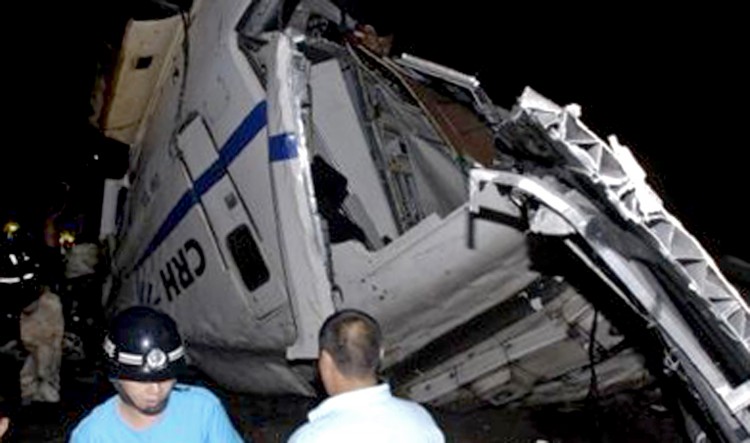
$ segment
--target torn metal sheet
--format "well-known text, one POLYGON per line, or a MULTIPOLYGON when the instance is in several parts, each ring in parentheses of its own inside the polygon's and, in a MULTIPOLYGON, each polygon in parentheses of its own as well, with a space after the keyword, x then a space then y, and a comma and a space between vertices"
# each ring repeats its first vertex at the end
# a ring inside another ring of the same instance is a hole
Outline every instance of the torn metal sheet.
MULTIPOLYGON (((621 244, 608 244, 608 238, 597 235, 599 222, 590 223, 605 216, 591 214, 591 208, 581 211, 574 200, 565 199, 558 191, 528 177, 497 171, 475 171, 471 176, 478 183, 471 186, 474 193, 481 181, 489 181, 527 192, 566 220, 587 242, 629 290, 630 296, 655 316, 655 320, 674 345, 686 353, 690 361, 706 378, 730 409, 737 413, 736 405, 728 400, 739 394, 736 387, 729 392, 723 392, 725 381, 750 376, 743 366, 747 360, 746 319, 750 314, 747 305, 719 274, 710 258, 695 240, 663 209, 643 180, 642 171, 627 163, 633 158, 620 146, 616 151, 624 156, 626 167, 621 167, 614 150, 593 135, 570 110, 557 107, 528 89, 521 100, 515 117, 524 127, 518 132, 510 121, 502 129, 504 142, 512 144, 520 134, 533 134, 539 145, 528 148, 531 155, 543 155, 544 150, 551 150, 562 165, 569 164, 571 174, 587 178, 606 199, 595 203, 600 207, 614 207, 623 218, 634 224, 634 230, 645 239, 644 250, 635 253, 648 255, 649 239, 657 239, 653 260, 664 260, 677 265, 677 278, 684 278, 680 295, 673 293, 668 297, 663 292, 676 290, 663 280, 659 281, 645 267, 628 262, 629 251, 618 252, 621 244), (710 346, 706 350, 707 333, 719 348, 728 349, 732 341, 745 345, 739 355, 721 354, 710 346), (710 322, 702 325, 683 318, 685 306, 699 307, 698 315, 710 322), (663 223, 669 223, 669 230, 650 231, 649 226, 656 218, 663 223), (635 192, 618 195, 617 188, 629 185, 635 187, 635 192), (636 174, 635 183, 629 183, 625 168, 636 174), (705 272, 694 266, 697 261, 708 267, 705 272), (717 355, 724 359, 716 362, 717 355), (605 172, 611 175, 602 179, 605 172), (690 297, 702 297, 694 301, 690 297), (690 331, 697 327, 703 330, 690 331), (548 128, 545 135, 542 128, 548 128)), ((561 181, 557 188, 572 186, 564 174, 559 174, 561 181)), ((595 198, 589 190, 588 199, 595 198)))
POLYGON ((566 236, 574 233, 575 229, 563 218, 555 212, 546 207, 542 207, 534 213, 530 220, 530 228, 532 232, 556 236, 566 236))
POLYGON ((387 194, 381 186, 375 161, 370 155, 366 136, 358 121, 355 104, 346 92, 347 88, 339 62, 335 59, 314 65, 311 70, 312 98, 316 104, 313 114, 315 133, 321 140, 320 151, 325 158, 332 159, 331 164, 345 176, 350 178, 349 187, 351 193, 366 202, 364 206, 367 216, 375 228, 378 237, 387 236, 395 239, 399 230, 392 216, 387 194))
POLYGON ((317 216, 310 172, 310 159, 306 144, 306 135, 301 113, 301 94, 306 88, 299 77, 301 73, 291 39, 283 34, 277 34, 274 40, 276 47, 268 80, 268 107, 269 157, 275 195, 280 237, 284 253, 286 278, 296 319, 297 335, 295 343, 287 349, 287 359, 314 358, 318 355, 317 337, 319 329, 324 319, 334 311, 330 285, 325 268, 325 251, 317 216))
MULTIPOLYGON (((578 373, 588 373, 587 366, 590 362, 588 352, 590 331, 593 326, 594 308, 570 288, 543 304, 538 296, 531 298, 528 303, 536 314, 526 316, 516 322, 510 324, 488 339, 464 351, 407 384, 404 392, 411 398, 437 405, 450 401, 455 397, 455 390, 467 390, 494 404, 517 403, 534 404, 540 400, 529 400, 529 396, 535 398, 538 388, 542 397, 549 394, 548 385, 559 387, 556 397, 569 401, 582 400, 588 392, 579 385, 553 382, 560 379, 566 380, 578 373)), ((621 360, 618 354, 612 354, 616 363, 608 362, 609 358, 598 359, 597 366, 603 367, 600 381, 602 387, 642 386, 649 379, 641 361, 629 359, 621 360)), ((597 327, 594 344, 598 348, 597 355, 619 345, 624 338, 620 335, 613 335, 610 323, 600 316, 597 327)), ((497 316, 496 321, 503 322, 502 316, 497 316)))
POLYGON ((135 144, 142 124, 154 109, 155 103, 155 92, 167 77, 180 42, 184 37, 181 17, 176 15, 162 20, 143 21, 129 20, 122 42, 113 84, 98 91, 100 95, 99 102, 101 107, 92 118, 105 135, 128 144, 135 144))

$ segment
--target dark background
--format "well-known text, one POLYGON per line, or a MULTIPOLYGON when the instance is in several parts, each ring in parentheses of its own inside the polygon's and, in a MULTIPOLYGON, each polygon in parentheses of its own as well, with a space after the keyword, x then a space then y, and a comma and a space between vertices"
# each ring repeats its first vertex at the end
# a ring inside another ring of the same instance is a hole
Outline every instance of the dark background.
MULTIPOLYGON (((468 0, 453 2, 348 0, 340 3, 354 16, 373 24, 381 34, 394 33, 394 53, 405 51, 476 76, 496 103, 509 109, 527 84, 559 104, 578 103, 583 108, 583 120, 603 138, 613 133, 634 151, 669 210, 717 257, 729 254, 748 260, 748 182, 746 169, 747 33, 740 10, 704 4, 666 9, 628 6, 592 8, 468 0)), ((101 177, 104 166, 92 156, 109 148, 88 124, 90 90, 99 64, 108 62, 125 18, 139 2, 85 0, 78 2, 37 3, 20 2, 9 7, 4 15, 2 80, 4 133, 0 171, 2 179, 1 203, 4 211, 12 209, 33 221, 60 203, 64 181, 70 186, 69 213, 92 211, 99 205, 101 177)))

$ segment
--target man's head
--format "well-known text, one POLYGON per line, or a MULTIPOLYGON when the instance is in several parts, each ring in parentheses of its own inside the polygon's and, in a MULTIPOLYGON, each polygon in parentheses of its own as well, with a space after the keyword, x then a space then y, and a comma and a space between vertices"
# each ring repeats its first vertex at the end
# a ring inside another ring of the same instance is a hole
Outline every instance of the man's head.
POLYGON ((164 410, 178 374, 184 369, 185 361, 183 344, 175 322, 166 314, 144 306, 127 308, 114 318, 108 335, 105 340, 104 349, 107 356, 109 376, 125 405, 145 415, 156 415, 164 410))
POLYGON ((360 311, 348 309, 334 314, 326 320, 320 330, 319 339, 320 356, 318 364, 322 379, 327 392, 332 395, 363 387, 375 385, 377 381, 377 372, 380 362, 382 347, 382 335, 378 324, 371 316, 360 311))

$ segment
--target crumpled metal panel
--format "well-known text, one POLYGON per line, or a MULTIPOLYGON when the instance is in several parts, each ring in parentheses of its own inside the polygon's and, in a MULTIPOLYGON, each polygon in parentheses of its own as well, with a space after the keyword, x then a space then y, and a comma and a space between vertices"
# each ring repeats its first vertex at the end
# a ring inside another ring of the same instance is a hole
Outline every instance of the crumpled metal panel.
POLYGON ((287 359, 309 359, 317 356, 317 333, 323 321, 334 312, 331 290, 324 265, 325 261, 325 250, 314 197, 306 135, 302 114, 302 103, 306 82, 302 62, 289 35, 278 33, 273 38, 274 56, 269 68, 267 90, 268 105, 267 112, 269 139, 269 156, 281 247, 290 299, 294 311, 297 336, 295 343, 287 349, 287 359))
MULTIPOLYGON (((625 285, 630 295, 620 294, 623 300, 636 299, 635 313, 642 312, 664 333, 677 360, 674 369, 684 373, 726 435, 750 431, 750 426, 739 413, 750 400, 748 373, 750 365, 747 336, 749 311, 747 304, 727 282, 702 247, 663 206, 661 202, 645 181, 646 176, 628 149, 611 137, 608 144, 598 138, 579 121, 580 111, 577 106, 553 109, 549 101, 528 89, 510 119, 495 132, 504 151, 515 156, 522 164, 524 173, 480 169, 473 170, 470 192, 474 194, 481 182, 493 182, 528 195, 556 212, 573 227, 616 279, 625 285), (579 190, 583 199, 569 198, 565 189, 579 190)), ((565 240, 567 245, 619 295, 619 289, 589 256, 571 240, 565 240)))
POLYGON ((155 94, 160 84, 168 78, 168 73, 174 62, 174 55, 184 35, 181 17, 176 15, 162 20, 132 20, 128 22, 121 44, 117 65, 109 80, 100 79, 101 86, 97 88, 95 102, 96 113, 90 118, 107 136, 128 144, 139 143, 138 135, 142 125, 153 111, 155 94))
POLYGON ((527 87, 519 102, 522 112, 538 121, 570 156, 570 167, 582 172, 595 184, 603 188, 612 205, 625 218, 646 229, 660 246, 661 253, 682 271, 691 282, 690 289, 692 293, 708 302, 718 321, 724 324, 743 345, 750 350, 750 310, 735 288, 726 281, 713 260, 692 235, 663 206, 661 201, 645 180, 646 174, 633 157, 628 148, 620 144, 615 137, 610 137, 609 143, 602 140, 579 120, 580 111, 576 106, 560 107, 527 87))
MULTIPOLYGON (((594 325, 595 308, 570 286, 559 293, 547 293, 545 302, 539 297, 528 298, 527 302, 534 313, 527 312, 522 318, 508 325, 493 335, 436 366, 399 388, 409 398, 436 406, 470 403, 470 399, 482 399, 494 405, 509 404, 524 405, 581 400, 586 396, 590 383, 590 376, 588 347, 592 345, 590 333, 594 325)), ((614 350, 622 345, 624 337, 613 329, 610 323, 603 315, 599 315, 595 335, 595 362, 599 376, 599 386, 604 390, 640 386, 649 380, 640 356, 628 357, 633 351, 622 352, 614 350)), ((508 317, 494 318, 501 323, 512 317, 511 310, 504 310, 508 317)), ((524 291, 517 296, 519 301, 525 298, 524 291)))

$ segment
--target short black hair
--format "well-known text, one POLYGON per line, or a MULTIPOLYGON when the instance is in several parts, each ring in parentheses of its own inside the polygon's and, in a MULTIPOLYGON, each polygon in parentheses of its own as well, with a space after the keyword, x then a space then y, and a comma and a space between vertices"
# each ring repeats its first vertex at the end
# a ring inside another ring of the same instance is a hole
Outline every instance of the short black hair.
POLYGON ((345 309, 334 314, 325 321, 321 328, 319 336, 319 346, 321 351, 326 350, 334 360, 339 371, 346 377, 359 378, 376 375, 380 361, 380 356, 382 337, 380 328, 376 320, 369 315, 361 311, 353 309, 345 309))

